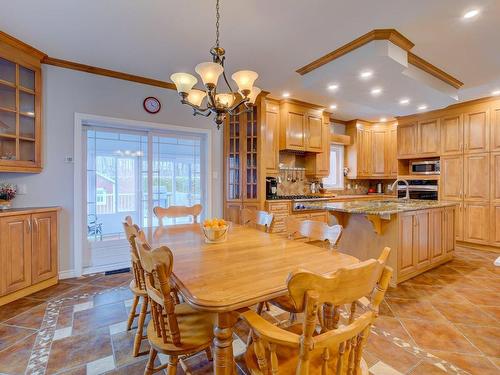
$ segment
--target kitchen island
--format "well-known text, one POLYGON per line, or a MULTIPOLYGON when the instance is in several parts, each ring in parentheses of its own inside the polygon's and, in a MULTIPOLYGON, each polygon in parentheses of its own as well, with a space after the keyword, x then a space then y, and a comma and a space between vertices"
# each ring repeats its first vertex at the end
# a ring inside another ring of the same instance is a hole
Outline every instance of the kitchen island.
POLYGON ((338 222, 344 229, 339 245, 339 251, 356 257, 362 260, 378 257, 383 248, 387 246, 391 248, 391 252, 388 263, 394 270, 391 285, 395 285, 452 259, 455 248, 455 203, 426 200, 402 200, 392 199, 380 201, 360 201, 325 203, 317 203, 309 205, 307 209, 321 209, 326 210, 336 218, 338 222))

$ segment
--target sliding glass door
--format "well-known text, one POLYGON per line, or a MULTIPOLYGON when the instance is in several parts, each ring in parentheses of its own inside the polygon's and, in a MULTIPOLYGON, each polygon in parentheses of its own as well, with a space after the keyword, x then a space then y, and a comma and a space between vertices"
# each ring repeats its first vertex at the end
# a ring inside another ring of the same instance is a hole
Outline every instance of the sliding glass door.
MULTIPOLYGON (((207 200, 206 191, 207 177, 205 172, 207 151, 206 136, 202 134, 183 132, 137 131, 126 129, 85 125, 84 129, 86 152, 86 218, 87 248, 83 255, 84 266, 96 270, 122 267, 128 264, 130 258, 127 243, 123 233, 122 222, 126 216, 131 216, 134 222, 143 227, 159 225, 153 214, 153 207, 158 206, 167 207, 173 205, 191 205, 199 203, 206 207, 207 200)), ((165 220, 165 225, 189 222, 188 218, 165 220)))

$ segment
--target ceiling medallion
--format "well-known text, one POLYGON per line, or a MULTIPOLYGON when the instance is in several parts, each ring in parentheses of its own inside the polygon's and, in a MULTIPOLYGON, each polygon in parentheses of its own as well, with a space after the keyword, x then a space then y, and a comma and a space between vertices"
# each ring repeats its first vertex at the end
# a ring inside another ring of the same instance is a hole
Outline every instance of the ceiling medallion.
POLYGON ((173 73, 170 78, 176 86, 177 90, 181 97, 181 103, 188 105, 192 107, 195 115, 202 115, 207 117, 214 112, 215 116, 214 120, 218 129, 225 119, 227 114, 232 115, 237 115, 241 113, 251 111, 257 97, 262 90, 257 87, 253 86, 254 81, 258 78, 258 74, 254 71, 246 70, 235 72, 231 77, 236 83, 238 87, 238 92, 234 92, 229 83, 224 70, 225 50, 219 44, 219 22, 220 18, 219 9, 219 0, 216 0, 216 42, 215 46, 211 48, 212 62, 202 62, 195 67, 196 73, 200 76, 204 86, 204 90, 193 88, 199 80, 196 77, 188 73, 173 73), (217 82, 221 74, 230 92, 218 92, 217 82), (205 105, 202 105, 206 96, 207 99, 205 105))

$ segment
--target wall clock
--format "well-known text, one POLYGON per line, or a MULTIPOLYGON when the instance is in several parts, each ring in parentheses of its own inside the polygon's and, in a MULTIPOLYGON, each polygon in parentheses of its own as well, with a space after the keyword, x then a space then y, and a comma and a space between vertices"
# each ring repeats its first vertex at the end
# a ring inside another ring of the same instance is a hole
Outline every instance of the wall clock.
POLYGON ((161 108, 161 104, 157 98, 153 97, 147 97, 146 99, 145 97, 143 104, 144 108, 148 113, 155 114, 159 112, 161 108))

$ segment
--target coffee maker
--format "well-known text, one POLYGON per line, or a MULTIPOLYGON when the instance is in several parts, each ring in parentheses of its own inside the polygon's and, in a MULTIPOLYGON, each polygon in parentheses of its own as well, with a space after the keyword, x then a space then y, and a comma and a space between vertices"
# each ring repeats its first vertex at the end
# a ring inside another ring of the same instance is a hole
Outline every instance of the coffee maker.
POLYGON ((266 197, 267 199, 271 199, 276 198, 277 194, 277 188, 278 182, 277 184, 277 179, 273 177, 266 177, 266 197))

